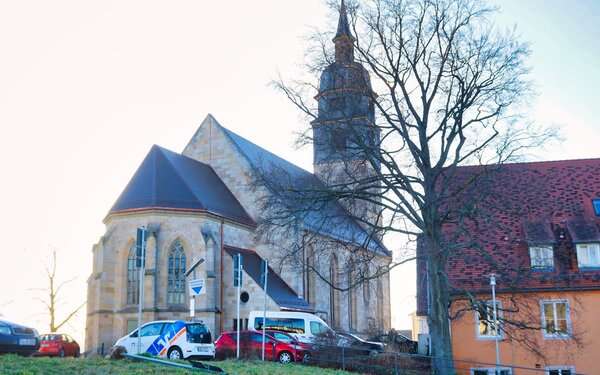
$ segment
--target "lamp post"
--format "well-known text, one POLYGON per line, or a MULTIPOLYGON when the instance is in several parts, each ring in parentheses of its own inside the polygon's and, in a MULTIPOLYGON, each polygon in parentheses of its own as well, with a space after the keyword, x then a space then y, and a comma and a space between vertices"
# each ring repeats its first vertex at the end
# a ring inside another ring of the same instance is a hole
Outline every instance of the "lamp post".
POLYGON ((501 374, 499 350, 499 340, 498 336, 499 330, 497 314, 496 297, 495 293, 496 279, 496 274, 490 274, 490 284, 492 288, 492 301, 493 305, 494 323, 494 335, 495 341, 496 361, 496 365, 497 369, 496 371, 497 375, 501 374))

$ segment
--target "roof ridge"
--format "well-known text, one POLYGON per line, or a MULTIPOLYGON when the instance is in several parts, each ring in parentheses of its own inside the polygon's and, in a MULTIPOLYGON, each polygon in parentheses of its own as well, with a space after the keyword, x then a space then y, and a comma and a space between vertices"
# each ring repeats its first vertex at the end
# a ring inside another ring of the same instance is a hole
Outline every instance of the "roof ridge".
POLYGON ((517 162, 510 162, 495 164, 466 165, 458 166, 460 168, 476 168, 480 167, 503 166, 516 166, 525 165, 548 164, 558 164, 573 163, 584 162, 589 161, 600 162, 600 158, 579 158, 575 159, 570 159, 548 160, 529 161, 517 162))

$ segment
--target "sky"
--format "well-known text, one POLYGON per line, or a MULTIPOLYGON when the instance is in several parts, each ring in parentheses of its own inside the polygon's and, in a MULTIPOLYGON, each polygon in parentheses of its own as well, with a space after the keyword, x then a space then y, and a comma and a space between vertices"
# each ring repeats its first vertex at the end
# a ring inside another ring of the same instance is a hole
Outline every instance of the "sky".
MULTIPOLYGON (((307 126, 302 116, 282 95, 268 84, 280 74, 288 78, 300 77, 306 44, 304 37, 314 28, 334 30, 337 19, 322 0, 190 1, 109 0, 92 2, 86 1, 0 0, 0 251, 0 315, 47 332, 47 319, 36 288, 46 287, 42 266, 49 263, 50 248, 57 248, 59 280, 72 280, 63 290, 59 318, 86 299, 86 281, 91 272, 91 249, 105 231, 102 220, 154 143, 180 153, 207 114, 211 112, 222 125, 277 154, 310 170, 312 162, 310 149, 294 149, 295 134, 307 126)), ((531 72, 539 97, 529 110, 537 122, 562 124, 564 141, 538 153, 535 160, 550 160, 600 157, 600 128, 596 115, 600 82, 600 0, 498 0, 499 12, 493 20, 499 27, 517 27, 521 40, 532 42, 531 72)), ((392 275, 392 311, 394 328, 411 328, 408 314, 415 310, 414 263, 398 268, 392 275)), ((85 309, 63 331, 72 334, 81 345, 84 341, 85 309)))

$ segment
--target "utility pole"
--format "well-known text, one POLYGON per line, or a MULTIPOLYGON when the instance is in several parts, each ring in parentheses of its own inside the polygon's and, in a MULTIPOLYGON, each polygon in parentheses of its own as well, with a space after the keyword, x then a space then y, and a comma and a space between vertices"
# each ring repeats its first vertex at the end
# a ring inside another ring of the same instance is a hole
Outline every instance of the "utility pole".
POLYGON ((242 280, 242 273, 243 267, 242 262, 242 255, 238 253, 234 258, 234 286, 237 286, 237 331, 236 354, 236 358, 239 359, 240 357, 240 324, 241 326, 240 317, 240 299, 242 280))
POLYGON ((263 285, 264 291, 264 307, 263 312, 262 333, 262 360, 264 363, 265 357, 265 335, 266 321, 267 291, 268 269, 268 260, 264 259, 261 265, 262 266, 261 279, 263 285))
POLYGON ((490 284, 492 288, 492 297, 494 320, 494 333, 495 343, 497 375, 501 375, 499 348, 499 330, 497 313, 496 298, 495 292, 496 280, 496 274, 490 274, 490 284))

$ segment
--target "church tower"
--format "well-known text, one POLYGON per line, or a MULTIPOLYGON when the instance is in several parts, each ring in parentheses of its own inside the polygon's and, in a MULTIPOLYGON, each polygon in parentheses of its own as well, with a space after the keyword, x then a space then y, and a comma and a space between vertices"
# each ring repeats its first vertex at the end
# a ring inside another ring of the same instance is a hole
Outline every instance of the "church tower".
MULTIPOLYGON (((312 121, 314 156, 314 172, 325 184, 340 186, 340 189, 363 188, 377 188, 369 178, 375 174, 373 166, 367 159, 369 154, 379 146, 380 133, 375 125, 374 102, 376 95, 372 90, 369 74, 363 66, 354 59, 354 38, 351 32, 344 0, 342 0, 337 31, 333 40, 335 47, 335 61, 323 70, 321 75, 319 91, 315 98, 318 102, 318 118, 312 121)), ((375 220, 377 206, 358 201, 348 201, 347 208, 355 215, 362 216, 366 214, 375 220)))

